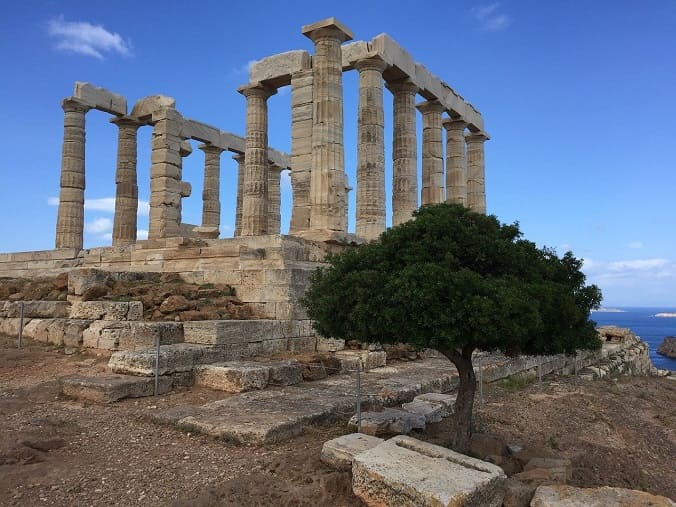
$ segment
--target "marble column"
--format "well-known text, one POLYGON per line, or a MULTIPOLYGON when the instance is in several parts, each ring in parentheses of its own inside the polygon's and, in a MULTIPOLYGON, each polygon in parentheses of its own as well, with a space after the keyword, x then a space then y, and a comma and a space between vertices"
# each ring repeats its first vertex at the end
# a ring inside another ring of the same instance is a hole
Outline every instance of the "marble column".
POLYGON ((235 227, 234 236, 236 237, 241 236, 242 212, 242 200, 245 165, 245 154, 238 154, 233 156, 233 159, 238 163, 237 183, 236 206, 235 227))
POLYGON ((247 99, 245 166, 243 185, 241 226, 240 235, 245 236, 267 235, 268 218, 268 114, 267 99, 277 91, 259 83, 255 83, 240 88, 239 90, 247 99))
POLYGON ((142 123, 134 118, 126 117, 119 117, 111 120, 118 128, 118 142, 116 175, 115 179, 116 185, 115 211, 113 224, 112 241, 113 246, 132 244, 136 242, 137 236, 138 194, 137 163, 137 132, 142 123))
POLYGON ((312 158, 313 102, 313 70, 309 69, 294 73, 291 77, 291 113, 292 117, 291 132, 291 180, 293 197, 290 230, 290 234, 295 234, 310 229, 310 222, 311 208, 310 197, 312 158))
POLYGON ((345 189, 343 126, 342 54, 341 43, 352 39, 352 33, 332 17, 309 26, 303 27, 303 34, 313 41, 315 48, 313 59, 313 112, 311 189, 310 196, 311 209, 310 228, 315 231, 329 232, 334 231, 346 232, 347 224, 345 219, 347 204, 345 189))
POLYGON ((220 217, 221 213, 220 196, 220 159, 223 149, 219 147, 209 144, 202 144, 197 147, 205 153, 204 179, 202 195, 203 205, 201 226, 197 230, 200 236, 210 238, 218 238, 220 234, 220 217))
POLYGON ((385 181, 384 177, 385 167, 383 91, 383 72, 388 66, 379 56, 358 61, 355 66, 359 73, 358 137, 357 144, 357 163, 356 234, 367 240, 376 240, 385 230, 385 181))
POLYGON ((55 248, 66 248, 83 249, 84 210, 85 168, 85 115, 90 108, 86 105, 73 98, 63 99, 62 106, 64 113, 64 133, 62 151, 59 204, 57 216, 55 248))
POLYGON ((484 142, 490 138, 482 133, 470 133, 465 137, 467 145, 467 207, 470 209, 479 213, 486 213, 485 178, 485 169, 484 142))
POLYGON ((417 107, 422 114, 423 125, 422 154, 422 182, 421 205, 441 203, 445 201, 444 190, 444 170, 442 136, 442 117, 443 107, 440 102, 435 100, 421 103, 417 107))
POLYGON ((282 168, 270 162, 268 174, 268 234, 280 234, 281 222, 281 212, 280 207, 281 203, 280 182, 282 168))
POLYGON ((464 130, 468 124, 461 119, 444 119, 443 124, 446 131, 446 203, 461 204, 467 207, 467 186, 466 163, 464 130))
POLYGON ((393 160, 392 208, 393 214, 392 225, 396 226, 411 219, 413 212, 418 208, 416 116, 415 99, 418 89, 416 85, 408 80, 390 82, 386 85, 393 95, 393 148, 392 152, 393 160))

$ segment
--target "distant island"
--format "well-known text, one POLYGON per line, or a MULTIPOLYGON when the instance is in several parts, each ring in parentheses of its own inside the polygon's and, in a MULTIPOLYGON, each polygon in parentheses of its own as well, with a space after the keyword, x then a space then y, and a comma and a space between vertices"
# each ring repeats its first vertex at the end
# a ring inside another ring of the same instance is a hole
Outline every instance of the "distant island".
POLYGON ((676 318, 676 313, 665 312, 663 313, 658 313, 654 315, 655 317, 668 318, 676 318))
POLYGON ((624 313, 627 311, 617 308, 609 308, 601 307, 595 310, 591 310, 594 312, 614 313, 624 313))

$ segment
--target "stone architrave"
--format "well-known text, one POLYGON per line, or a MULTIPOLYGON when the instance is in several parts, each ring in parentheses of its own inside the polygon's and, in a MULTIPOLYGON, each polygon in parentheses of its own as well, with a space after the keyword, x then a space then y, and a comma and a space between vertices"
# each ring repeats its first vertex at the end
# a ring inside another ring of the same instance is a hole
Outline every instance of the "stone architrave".
POLYGON ((268 178, 268 226, 267 230, 268 234, 280 234, 281 222, 281 212, 280 207, 281 203, 280 182, 282 168, 274 164, 270 163, 269 165, 268 178))
POLYGON ((355 65, 359 73, 358 139, 357 144, 357 161, 356 234, 367 240, 376 240, 385 230, 385 184, 384 175, 385 169, 383 87, 382 73, 387 67, 387 63, 379 57, 358 60, 355 65))
POLYGON ((484 142, 490 138, 483 133, 470 133, 465 137, 467 146, 467 207, 472 210, 481 213, 486 213, 485 178, 485 169, 484 142))
POLYGON ((440 203, 444 202, 444 171, 442 137, 442 120, 441 115, 444 108, 438 100, 421 103, 417 107, 422 114, 423 123, 422 158, 422 186, 421 205, 440 203))
POLYGON ((310 197, 312 158, 313 104, 313 73, 312 68, 294 73, 291 77, 291 114, 292 118, 291 129, 291 179, 293 194, 290 234, 295 234, 310 229, 310 222, 311 208, 310 197))
POLYGON ((443 125, 446 131, 446 202, 449 203, 467 205, 467 184, 466 163, 464 131, 467 125, 466 121, 459 119, 447 119, 443 121, 443 125))
POLYGON ((220 159, 221 153, 225 150, 211 144, 201 144, 198 148, 203 151, 205 155, 204 178, 202 197, 203 201, 202 218, 202 222, 198 232, 202 237, 218 238, 220 234, 220 216, 221 212, 220 197, 220 159))
POLYGON ((245 167, 245 154, 238 154, 233 156, 233 159, 238 163, 237 183, 236 206, 235 227, 234 236, 236 237, 241 236, 242 210, 242 202, 243 186, 245 167))
POLYGON ((136 242, 137 236, 138 194, 137 163, 137 132, 142 123, 134 118, 126 117, 121 117, 110 120, 118 127, 118 149, 117 154, 115 210, 112 237, 113 246, 132 244, 136 242))
POLYGON ((398 225, 411 219, 413 212, 418 208, 416 117, 415 98, 418 88, 414 83, 408 80, 390 82, 386 85, 393 95, 393 148, 392 152, 393 160, 392 208, 393 214, 392 225, 398 225))
POLYGON ((149 239, 157 239, 180 236, 181 200, 183 196, 182 174, 181 145, 183 140, 180 136, 182 119, 181 115, 174 108, 164 108, 153 113, 154 124, 151 143, 150 196, 149 239))
POLYGON ((245 165, 242 196, 242 210, 240 235, 245 236, 267 235, 268 219, 268 115, 267 99, 277 91, 259 83, 253 83, 242 87, 238 91, 247 98, 247 107, 245 165))
POLYGON ((64 113, 64 133, 62 151, 59 204, 57 216, 55 248, 69 248, 82 249, 83 243, 84 210, 85 168, 85 116, 90 107, 74 98, 63 99, 62 106, 64 113))
POLYGON ((345 187, 343 129, 342 51, 341 44, 352 39, 353 35, 348 29, 334 18, 330 18, 304 27, 301 32, 313 41, 315 48, 313 59, 313 112, 311 190, 310 195, 311 209, 310 226, 311 230, 329 232, 333 231, 346 232, 347 227, 345 210, 347 206, 345 187))

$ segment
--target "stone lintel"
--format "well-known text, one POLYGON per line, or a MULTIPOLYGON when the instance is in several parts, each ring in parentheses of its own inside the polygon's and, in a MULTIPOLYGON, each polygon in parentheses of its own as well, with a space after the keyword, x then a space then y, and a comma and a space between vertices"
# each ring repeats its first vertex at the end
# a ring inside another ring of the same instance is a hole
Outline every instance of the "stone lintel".
POLYGON ((127 101, 123 96, 109 91, 103 88, 93 86, 89 83, 76 81, 74 87, 74 97, 89 105, 91 108, 107 112, 114 115, 123 116, 127 114, 127 101))
POLYGON ((334 17, 330 17, 311 24, 302 26, 301 33, 307 37, 314 41, 315 38, 323 32, 326 33, 327 30, 335 32, 336 36, 340 38, 342 43, 353 39, 354 37, 353 32, 342 23, 334 17))
POLYGON ((174 98, 162 95, 151 95, 138 100, 132 109, 130 115, 143 121, 152 121, 153 114, 157 111, 164 109, 175 109, 176 102, 174 98))
POLYGON ((181 136, 186 139, 194 139, 208 144, 219 145, 220 141, 221 133, 219 129, 210 125, 201 122, 185 118, 182 125, 181 136))
POLYGON ((250 82, 261 82, 276 88, 283 86, 290 85, 292 74, 301 71, 311 69, 311 58, 309 53, 304 50, 294 50, 270 56, 257 61, 250 66, 249 77, 250 82))

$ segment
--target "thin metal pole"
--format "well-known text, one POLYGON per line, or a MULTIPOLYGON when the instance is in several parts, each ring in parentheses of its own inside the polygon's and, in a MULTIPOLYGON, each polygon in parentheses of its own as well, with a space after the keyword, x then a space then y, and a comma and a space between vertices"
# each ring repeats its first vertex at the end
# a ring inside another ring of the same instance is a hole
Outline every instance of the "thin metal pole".
POLYGON ((482 360, 482 356, 479 356, 479 396, 480 406, 483 406, 484 402, 483 393, 483 371, 482 360))
POLYGON ((20 315, 18 334, 18 348, 21 349, 22 347, 22 334, 23 330, 24 312, 24 302, 22 301, 19 303, 20 315))
POLYGON ((357 363, 357 372, 356 381, 357 379, 356 388, 356 402, 357 422, 357 426, 358 432, 361 432, 361 395, 360 390, 361 392, 360 367, 360 360, 357 363))
POLYGON ((574 358, 574 375, 577 376, 578 372, 578 363, 577 350, 576 350, 574 358))
POLYGON ((156 339, 156 346, 155 369, 154 396, 158 396, 159 376, 160 351, 160 338, 159 333, 156 339))
POLYGON ((537 357, 537 361, 538 381, 538 386, 541 387, 542 376, 541 371, 541 356, 538 355, 537 357))

